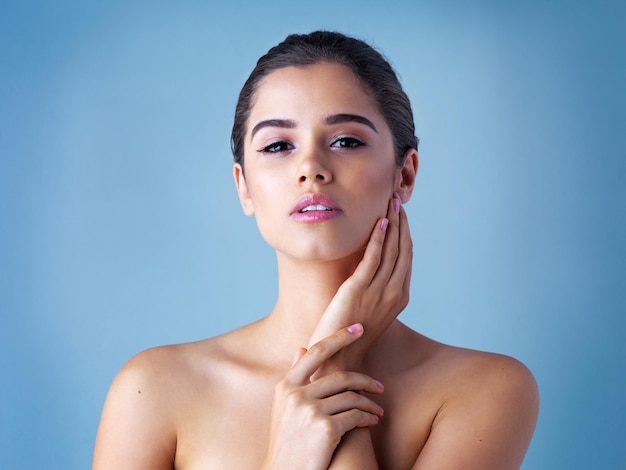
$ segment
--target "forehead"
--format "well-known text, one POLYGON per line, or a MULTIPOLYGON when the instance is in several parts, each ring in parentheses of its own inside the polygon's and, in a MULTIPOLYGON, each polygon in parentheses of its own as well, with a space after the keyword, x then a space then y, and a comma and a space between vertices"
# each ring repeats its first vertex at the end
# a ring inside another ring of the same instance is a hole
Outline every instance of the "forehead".
POLYGON ((291 66, 278 69, 267 75, 258 85, 249 116, 249 124, 256 120, 277 117, 304 120, 320 115, 326 115, 351 112, 357 114, 365 114, 369 117, 384 123, 376 102, 371 95, 350 69, 340 64, 323 62, 305 66, 291 66))

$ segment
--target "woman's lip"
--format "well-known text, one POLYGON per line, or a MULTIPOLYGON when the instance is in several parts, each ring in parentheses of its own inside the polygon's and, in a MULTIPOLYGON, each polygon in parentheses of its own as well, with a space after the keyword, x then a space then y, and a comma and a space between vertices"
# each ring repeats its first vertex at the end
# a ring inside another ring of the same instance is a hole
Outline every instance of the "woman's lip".
POLYGON ((310 223, 321 222, 333 219, 337 217, 341 214, 341 210, 312 210, 314 211, 299 212, 295 212, 291 214, 291 218, 297 222, 304 223, 310 223))
MULTIPOLYGON (((312 194, 306 194, 302 196, 297 200, 290 213, 291 216, 302 214, 320 214, 336 212, 340 212, 341 210, 337 204, 330 197, 320 193, 316 193, 312 194), (310 206, 323 206, 325 210, 311 210, 303 212, 301 211, 310 206)), ((330 214, 326 214, 327 218, 330 214)))

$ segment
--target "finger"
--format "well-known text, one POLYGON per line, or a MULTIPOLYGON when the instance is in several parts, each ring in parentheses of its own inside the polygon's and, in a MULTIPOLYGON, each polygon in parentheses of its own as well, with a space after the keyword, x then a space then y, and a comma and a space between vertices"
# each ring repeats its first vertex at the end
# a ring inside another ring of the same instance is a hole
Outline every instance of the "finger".
POLYGON ((317 398, 325 398, 347 390, 356 391, 362 391, 370 393, 379 394, 384 391, 384 387, 381 383, 369 376, 358 372, 346 371, 340 370, 327 375, 315 380, 309 388, 312 395, 317 398))
POLYGON ((381 287, 387 284, 395 266, 399 253, 399 247, 398 243, 399 233, 399 212, 401 205, 401 200, 395 192, 389 203, 387 216, 389 223, 381 253, 379 266, 370 283, 373 287, 381 287))
POLYGON ((301 358, 294 364, 285 377, 289 382, 301 385, 309 383, 309 379, 313 374, 323 363, 337 352, 355 341, 363 334, 363 326, 357 323, 348 327, 344 328, 325 338, 311 346, 301 358))
POLYGON ((389 223, 389 218, 383 218, 378 220, 371 234, 362 259, 357 266, 351 278, 357 285, 364 286, 368 286, 371 282, 379 267, 382 255, 382 251, 389 223))
MULTIPOLYGON (((412 263, 411 263, 408 268, 407 272, 404 279, 403 286, 403 292, 405 293, 406 297, 406 302, 408 305, 408 299, 410 291, 410 284, 412 272, 412 263)), ((412 252, 411 254, 411 260, 412 258, 412 252)))
POLYGON ((410 229, 406 212, 402 207, 399 216, 399 237, 398 246, 399 254, 388 282, 390 286, 397 285, 406 288, 405 284, 407 280, 407 276, 410 283, 410 272, 412 264, 413 244, 410 233, 410 229))
POLYGON ((375 278, 380 278, 386 280, 389 276, 393 269, 394 259, 397 255, 397 238, 398 212, 401 202, 398 195, 395 192, 388 204, 387 217, 379 221, 373 231, 365 251, 363 258, 357 267, 352 277, 356 281, 365 286, 369 286, 375 278), (385 262, 391 260, 386 269, 380 269, 385 266, 385 262))
POLYGON ((291 365, 293 367, 307 351, 307 349, 303 347, 301 347, 297 350, 291 365))
POLYGON ((340 393, 319 401, 320 411, 325 414, 329 415, 333 415, 354 409, 373 414, 379 417, 383 417, 384 413, 383 408, 372 400, 365 396, 352 391, 345 391, 347 392, 340 393))
POLYGON ((339 435, 343 436, 347 432, 358 427, 369 427, 378 424, 380 418, 375 414, 370 413, 356 409, 352 409, 332 416, 333 425, 334 425, 339 435))

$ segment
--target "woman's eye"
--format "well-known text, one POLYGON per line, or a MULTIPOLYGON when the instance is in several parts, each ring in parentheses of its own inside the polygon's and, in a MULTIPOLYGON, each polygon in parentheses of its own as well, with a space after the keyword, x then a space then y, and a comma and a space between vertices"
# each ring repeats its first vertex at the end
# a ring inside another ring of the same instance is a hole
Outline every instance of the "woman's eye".
POLYGON ((292 145, 287 142, 283 141, 277 141, 279 142, 274 142, 260 149, 259 148, 259 152, 264 153, 277 153, 287 151, 293 149, 292 145))
POLYGON ((341 137, 332 142, 331 147, 346 148, 353 148, 360 147, 365 145, 365 143, 358 139, 351 137, 341 137))

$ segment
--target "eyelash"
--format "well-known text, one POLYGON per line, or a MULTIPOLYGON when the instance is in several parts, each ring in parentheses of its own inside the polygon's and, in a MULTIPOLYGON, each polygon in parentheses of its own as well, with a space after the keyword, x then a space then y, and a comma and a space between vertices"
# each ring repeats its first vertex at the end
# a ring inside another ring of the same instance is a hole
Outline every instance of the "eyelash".
POLYGON ((286 141, 276 141, 258 150, 259 152, 264 153, 278 153, 290 150, 294 147, 286 141))
MULTIPOLYGON (((340 137, 331 142, 331 147, 334 147, 344 149, 357 148, 367 145, 362 141, 353 137, 340 137)), ((293 146, 289 143, 285 141, 276 141, 258 150, 261 153, 268 153, 273 154, 287 151, 293 149, 293 146)))
POLYGON ((334 145, 338 143, 343 143, 337 147, 341 148, 356 148, 360 147, 365 146, 364 142, 356 138, 352 137, 340 137, 332 142, 331 146, 336 146, 334 145))

